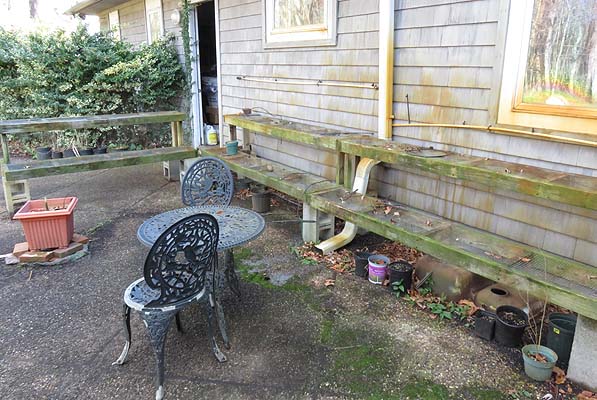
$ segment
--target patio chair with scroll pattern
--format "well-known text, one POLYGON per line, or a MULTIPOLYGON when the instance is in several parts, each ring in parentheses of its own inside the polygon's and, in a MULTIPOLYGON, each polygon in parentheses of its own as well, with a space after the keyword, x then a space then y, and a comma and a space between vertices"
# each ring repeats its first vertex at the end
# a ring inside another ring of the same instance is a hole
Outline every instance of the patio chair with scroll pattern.
MULTIPOLYGON (((212 205, 229 206, 233 197, 234 189, 234 183, 232 173, 226 164, 217 158, 213 157, 202 157, 192 165, 189 168, 185 173, 181 188, 181 195, 183 204, 190 206, 212 205)), ((233 249, 229 249, 224 252, 225 277, 232 292, 239 297, 241 296, 240 285, 234 267, 233 249)))
POLYGON ((215 218, 208 214, 198 214, 183 219, 170 227, 156 240, 146 259, 144 267, 144 277, 133 282, 125 289, 123 316, 126 339, 123 351, 114 364, 122 365, 127 359, 131 343, 130 315, 131 309, 139 313, 146 326, 155 355, 157 368, 156 400, 164 398, 164 347, 166 335, 172 319, 176 319, 177 326, 180 330, 179 311, 198 301, 204 301, 207 309, 208 317, 208 332, 214 354, 219 361, 225 361, 225 357, 219 349, 214 336, 213 323, 215 306, 213 281, 217 265, 217 247, 219 235, 219 227, 215 218))

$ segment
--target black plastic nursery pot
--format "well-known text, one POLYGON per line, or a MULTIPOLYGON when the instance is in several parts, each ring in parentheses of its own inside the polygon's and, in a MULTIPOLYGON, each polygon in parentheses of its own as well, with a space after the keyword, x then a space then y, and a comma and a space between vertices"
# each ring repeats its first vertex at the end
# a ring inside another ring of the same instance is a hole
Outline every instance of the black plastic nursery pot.
POLYGON ((92 155, 94 154, 94 150, 91 148, 87 148, 83 149, 79 149, 79 155, 81 156, 92 155))
POLYGON ((35 151, 36 151, 36 156, 38 160, 47 160, 52 158, 52 154, 51 147, 37 147, 35 151))
POLYGON ((355 275, 363 278, 367 278, 368 274, 367 265, 368 267, 368 258, 373 254, 366 252, 354 252, 355 270, 355 275))
POLYGON ((63 152, 61 151, 52 151, 52 159, 58 159, 63 158, 63 152))
POLYGON ((522 341, 522 336, 526 327, 528 326, 528 316, 524 311, 516 307, 507 305, 497 307, 496 312, 496 319, 494 337, 497 342, 508 347, 516 347, 521 345, 522 341))
POLYGON ((75 156, 75 154, 73 150, 69 148, 70 149, 65 149, 63 152, 63 156, 64 158, 73 157, 75 156))
POLYGON ((483 339, 490 341, 494 338, 495 327, 496 321, 496 317, 493 313, 483 310, 478 310, 474 315, 474 331, 475 335, 483 339))
POLYGON ((103 154, 107 153, 107 148, 105 147, 101 147, 97 148, 94 148, 93 150, 93 154, 103 154))
POLYGON ((546 340, 546 346, 551 349, 557 354, 558 358, 557 364, 564 367, 567 367, 569 360, 577 321, 577 317, 573 314, 557 313, 552 313, 549 315, 548 330, 546 340))
POLYGON ((412 284, 412 278, 414 267, 410 264, 404 261, 398 261, 389 264, 388 268, 389 282, 389 287, 392 291, 392 284, 401 281, 405 292, 406 292, 411 288, 412 284))

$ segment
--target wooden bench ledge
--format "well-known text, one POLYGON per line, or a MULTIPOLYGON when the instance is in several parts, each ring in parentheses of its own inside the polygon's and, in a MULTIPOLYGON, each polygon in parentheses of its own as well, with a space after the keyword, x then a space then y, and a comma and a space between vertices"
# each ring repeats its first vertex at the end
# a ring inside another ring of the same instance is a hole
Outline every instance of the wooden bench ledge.
POLYGON ((3 166, 3 176, 8 181, 13 181, 32 178, 55 175, 88 171, 151 163, 163 161, 179 160, 196 157, 197 151, 192 147, 167 147, 161 148, 144 150, 116 152, 104 154, 48 160, 34 161, 16 164, 7 164, 3 166))
POLYGON ((209 147, 200 149, 201 154, 221 158, 233 171, 298 199, 323 212, 332 214, 391 240, 396 240, 421 251, 485 277, 517 288, 522 291, 575 311, 592 319, 597 319, 597 281, 590 277, 597 274, 597 268, 525 245, 494 234, 478 230, 402 204, 366 196, 357 195, 346 197, 346 190, 341 186, 317 176, 270 161, 256 158, 243 153, 233 156, 227 156, 224 149, 209 147), (388 214, 384 210, 389 206, 393 209, 388 214))

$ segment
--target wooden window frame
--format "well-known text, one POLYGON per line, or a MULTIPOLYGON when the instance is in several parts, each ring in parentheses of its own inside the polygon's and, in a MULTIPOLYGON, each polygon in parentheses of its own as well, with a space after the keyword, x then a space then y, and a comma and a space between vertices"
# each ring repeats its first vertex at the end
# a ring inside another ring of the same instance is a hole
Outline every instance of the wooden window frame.
POLYGON ((150 13, 157 11, 159 11, 160 31, 158 37, 163 37, 165 33, 164 28, 163 5, 161 0, 144 0, 145 12, 146 21, 147 39, 149 45, 153 42, 152 35, 150 20, 150 13), (159 4, 159 7, 150 6, 151 3, 159 4))
POLYGON ((273 10, 274 4, 274 0, 263 0, 263 21, 262 25, 263 35, 263 47, 266 48, 324 46, 335 46, 337 42, 337 16, 338 0, 324 0, 325 10, 324 24, 303 26, 286 29, 274 30, 274 14, 273 10))
POLYGON ((119 12, 116 8, 116 10, 110 11, 108 14, 108 21, 109 29, 112 33, 115 39, 120 40, 121 40, 121 33, 119 16, 119 12))
POLYGON ((501 86, 497 122, 501 124, 544 129, 550 131, 557 131, 581 133, 597 136, 597 110, 580 106, 563 106, 522 103, 522 88, 526 71, 526 65, 528 54, 532 20, 534 0, 517 0, 510 2, 510 6, 501 86))

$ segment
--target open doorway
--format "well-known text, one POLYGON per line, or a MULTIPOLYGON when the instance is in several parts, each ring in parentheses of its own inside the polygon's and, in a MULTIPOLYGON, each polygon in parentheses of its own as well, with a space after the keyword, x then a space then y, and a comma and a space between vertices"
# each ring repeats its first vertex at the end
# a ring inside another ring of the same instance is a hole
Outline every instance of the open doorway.
POLYGON ((201 2, 194 8, 190 18, 193 76, 193 111, 194 145, 216 144, 219 136, 218 94, 217 63, 217 45, 215 11, 214 0, 201 2))

